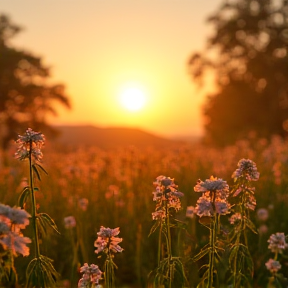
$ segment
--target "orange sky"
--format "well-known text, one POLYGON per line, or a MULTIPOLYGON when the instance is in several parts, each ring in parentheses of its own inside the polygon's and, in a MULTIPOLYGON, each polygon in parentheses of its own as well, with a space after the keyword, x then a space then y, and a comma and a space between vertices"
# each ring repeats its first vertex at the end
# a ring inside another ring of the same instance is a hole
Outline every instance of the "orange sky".
POLYGON ((22 25, 25 29, 12 43, 18 47, 30 51, 44 59, 44 63, 51 67, 53 82, 65 83, 73 108, 70 112, 59 108, 60 116, 50 120, 56 124, 91 124, 102 127, 113 126, 125 126, 136 127, 165 136, 201 134, 202 129, 201 106, 204 98, 188 76, 186 64, 190 54, 204 48, 207 36, 211 31, 204 21, 219 5, 222 0, 63 0, 1 0, 1 12, 9 15, 15 23, 22 25), (135 83, 142 88, 147 96, 146 106, 137 112, 131 112, 121 106, 118 99, 122 87, 128 83, 135 83))

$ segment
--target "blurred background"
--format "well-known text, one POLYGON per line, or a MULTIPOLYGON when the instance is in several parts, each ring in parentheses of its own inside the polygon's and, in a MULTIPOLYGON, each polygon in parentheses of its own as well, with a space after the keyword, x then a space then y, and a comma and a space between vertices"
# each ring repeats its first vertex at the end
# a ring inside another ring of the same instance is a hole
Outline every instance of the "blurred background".
MULTIPOLYGON (((49 213, 59 227, 62 236, 47 236, 42 245, 50 255, 67 286, 76 284, 79 276, 75 272, 84 261, 94 262, 98 261, 93 251, 93 244, 101 225, 120 228, 124 251, 119 257, 118 284, 145 288, 148 273, 155 265, 156 239, 147 236, 153 224, 151 217, 154 208, 152 199, 153 179, 162 174, 175 178, 184 194, 183 209, 178 217, 187 223, 187 234, 183 233, 181 240, 184 246, 175 246, 188 259, 207 239, 200 226, 192 236, 192 219, 186 217, 186 206, 195 205, 197 198, 192 190, 198 178, 205 179, 213 175, 229 181, 240 158, 249 158, 256 162, 261 176, 256 188, 257 207, 269 210, 269 220, 255 219, 260 234, 254 237, 255 287, 263 287, 266 280, 264 263, 269 254, 266 242, 272 232, 287 232, 287 175, 288 84, 288 4, 286 0, 221 0, 142 1, 123 0, 71 1, 2 0, 0 19, 0 202, 14 206, 27 176, 26 164, 20 165, 13 157, 17 135, 23 134, 28 127, 45 134, 47 141, 42 164, 50 174, 39 183, 39 209, 49 213), (75 216, 77 225, 71 229, 65 229, 64 217, 75 216), (77 242, 78 250, 71 256, 77 242)), ((187 268, 194 286, 198 279, 196 266, 187 259, 187 268)), ((26 259, 17 259, 24 268, 26 259)))

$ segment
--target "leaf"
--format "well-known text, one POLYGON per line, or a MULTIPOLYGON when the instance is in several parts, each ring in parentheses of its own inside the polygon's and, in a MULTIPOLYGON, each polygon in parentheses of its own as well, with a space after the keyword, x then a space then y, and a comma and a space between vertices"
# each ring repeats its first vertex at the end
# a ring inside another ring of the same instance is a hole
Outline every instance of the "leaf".
POLYGON ((34 164, 33 163, 32 168, 36 175, 39 181, 41 181, 41 177, 36 165, 34 164))
POLYGON ((33 164, 38 167, 47 175, 48 175, 48 173, 44 168, 44 167, 37 163, 33 164))
POLYGON ((59 232, 56 224, 52 218, 46 213, 40 213, 36 216, 41 220, 39 221, 43 221, 45 227, 47 225, 49 226, 55 231, 59 234, 61 233, 59 232))
POLYGON ((155 232, 160 225, 160 221, 156 221, 152 227, 151 226, 150 232, 148 236, 148 237, 155 232))
POLYGON ((211 249, 211 247, 206 247, 208 248, 202 249, 201 250, 198 254, 193 257, 193 260, 194 262, 197 261, 203 257, 207 254, 208 254, 211 249))
POLYGON ((27 186, 22 190, 21 196, 20 194, 18 201, 18 205, 23 209, 24 209, 24 206, 26 202, 26 198, 27 198, 30 192, 30 188, 31 187, 27 186))

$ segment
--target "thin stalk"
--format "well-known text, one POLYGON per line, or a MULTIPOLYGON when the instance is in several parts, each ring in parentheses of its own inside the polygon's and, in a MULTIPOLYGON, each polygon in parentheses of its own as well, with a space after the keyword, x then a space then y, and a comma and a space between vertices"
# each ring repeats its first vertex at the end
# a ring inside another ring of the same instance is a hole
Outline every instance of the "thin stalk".
POLYGON ((171 239, 170 222, 169 211, 167 201, 167 199, 165 203, 166 216, 166 220, 167 238, 167 248, 168 260, 169 278, 169 288, 173 287, 172 286, 172 277, 170 268, 172 255, 171 246, 171 239))
POLYGON ((210 236, 209 243, 210 241, 209 261, 208 280, 207 288, 212 288, 213 286, 214 267, 215 251, 216 234, 217 224, 217 216, 216 212, 213 220, 212 218, 212 221, 210 225, 210 236))
POLYGON ((158 256, 157 254, 158 258, 157 256, 158 260, 158 268, 161 260, 162 241, 162 230, 163 226, 162 224, 162 220, 161 220, 159 232, 158 243, 158 256))
POLYGON ((35 246, 35 254, 36 258, 39 258, 40 256, 40 250, 38 238, 38 231, 36 219, 37 212, 35 195, 34 191, 33 178, 32 159, 32 141, 30 141, 29 160, 29 168, 30 186, 31 193, 32 211, 31 215, 32 221, 32 225, 34 234, 35 246))

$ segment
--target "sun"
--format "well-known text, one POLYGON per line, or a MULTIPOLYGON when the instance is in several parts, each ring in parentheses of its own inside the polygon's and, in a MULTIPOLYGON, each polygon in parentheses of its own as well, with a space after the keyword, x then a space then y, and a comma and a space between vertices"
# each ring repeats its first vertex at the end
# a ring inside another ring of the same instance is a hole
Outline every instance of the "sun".
POLYGON ((126 109, 133 112, 141 110, 145 105, 146 103, 146 96, 143 90, 137 87, 125 87, 120 93, 119 97, 121 105, 126 109))

